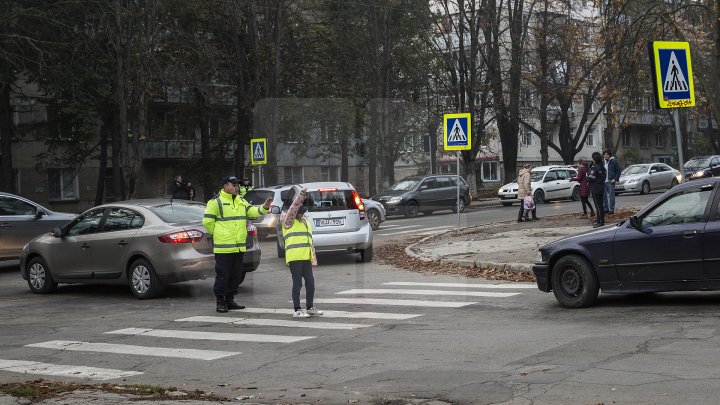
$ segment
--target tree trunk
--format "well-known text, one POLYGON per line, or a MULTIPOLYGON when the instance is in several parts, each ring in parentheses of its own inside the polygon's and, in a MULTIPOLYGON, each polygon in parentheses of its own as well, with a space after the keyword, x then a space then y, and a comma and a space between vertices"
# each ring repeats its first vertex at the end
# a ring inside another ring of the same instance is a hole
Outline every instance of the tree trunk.
POLYGON ((15 192, 14 187, 15 183, 13 166, 12 161, 12 142, 13 138, 12 123, 12 118, 10 102, 10 96, 11 82, 9 80, 5 82, 0 82, 0 191, 11 192, 15 192))
POLYGON ((94 206, 102 205, 104 203, 105 185, 105 180, 107 165, 107 158, 108 144, 107 139, 112 130, 108 124, 102 124, 100 130, 100 137, 99 146, 100 150, 98 174, 94 206))

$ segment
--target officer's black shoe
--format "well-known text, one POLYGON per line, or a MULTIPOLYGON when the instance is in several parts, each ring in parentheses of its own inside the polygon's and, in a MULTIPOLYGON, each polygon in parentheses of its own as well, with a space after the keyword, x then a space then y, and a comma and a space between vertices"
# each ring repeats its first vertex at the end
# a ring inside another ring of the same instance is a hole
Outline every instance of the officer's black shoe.
POLYGON ((227 310, 233 310, 240 309, 244 309, 245 307, 244 305, 240 305, 235 302, 233 298, 230 298, 225 300, 225 302, 227 310))
POLYGON ((216 312, 220 313, 224 313, 228 312, 228 308, 224 297, 218 295, 217 300, 216 312))

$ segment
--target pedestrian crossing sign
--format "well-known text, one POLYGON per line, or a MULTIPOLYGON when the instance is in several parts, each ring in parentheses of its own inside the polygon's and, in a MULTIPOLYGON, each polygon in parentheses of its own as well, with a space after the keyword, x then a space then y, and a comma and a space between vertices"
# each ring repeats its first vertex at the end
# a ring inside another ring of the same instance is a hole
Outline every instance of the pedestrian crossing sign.
POLYGON ((655 41, 651 43, 650 53, 654 72, 654 79, 653 83, 656 95, 656 107, 661 108, 667 108, 690 107, 695 105, 693 74, 689 46, 689 42, 655 41))
POLYGON ((250 140, 250 147, 251 163, 252 165, 267 164, 267 142, 266 138, 254 138, 250 140))
POLYGON ((457 150, 467 150, 471 149, 471 113, 458 113, 456 114, 445 114, 443 122, 444 134, 444 150, 448 151, 457 150))

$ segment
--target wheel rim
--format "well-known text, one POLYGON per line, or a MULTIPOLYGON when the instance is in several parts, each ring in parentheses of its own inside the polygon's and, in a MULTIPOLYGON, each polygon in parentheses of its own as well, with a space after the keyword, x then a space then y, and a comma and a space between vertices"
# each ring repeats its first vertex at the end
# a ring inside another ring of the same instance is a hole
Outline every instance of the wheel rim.
POLYGON ((643 183, 642 187, 642 191, 644 195, 645 194, 649 193, 650 189, 650 188, 648 183, 643 183))
POLYGON ((412 203, 406 207, 408 215, 412 217, 416 216, 418 212, 418 207, 416 204, 412 203))
POLYGON ((458 204, 460 213, 461 212, 464 211, 465 207, 465 203, 463 199, 460 199, 458 204))
POLYGON ((143 294, 147 292, 151 285, 150 272, 148 268, 143 265, 138 265, 133 269, 132 276, 132 282, 134 290, 139 294, 143 294))
POLYGON ((560 286, 562 291, 564 295, 572 297, 578 296, 583 286, 582 278, 577 270, 573 266, 568 268, 564 269, 560 277, 560 286))
POLYGON ((376 229, 379 225, 379 216, 373 211, 369 212, 368 213, 368 220, 370 224, 372 229, 376 229))
POLYGON ((41 289, 45 284, 47 276, 44 267, 39 263, 33 263, 29 270, 29 279, 32 286, 36 289, 41 289))
POLYGON ((534 197, 536 201, 536 203, 543 203, 544 201, 544 193, 540 191, 539 191, 535 193, 534 197))

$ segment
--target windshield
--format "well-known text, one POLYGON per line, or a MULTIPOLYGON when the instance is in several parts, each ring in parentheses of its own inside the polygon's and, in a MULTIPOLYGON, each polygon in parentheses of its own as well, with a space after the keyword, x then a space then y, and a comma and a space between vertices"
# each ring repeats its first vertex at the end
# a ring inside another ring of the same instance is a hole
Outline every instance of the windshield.
POLYGON ((388 190, 395 191, 407 191, 412 190, 416 188, 420 180, 416 179, 404 179, 389 188, 388 190))
POLYGON ((268 199, 266 198, 274 197, 274 192, 267 190, 250 190, 245 194, 244 199, 252 205, 259 205, 264 203, 268 199))
POLYGON ((701 158, 694 158, 690 159, 687 163, 685 163, 684 167, 689 169, 693 169, 709 167, 710 165, 710 158, 708 157, 705 157, 701 158))
POLYGON ((547 171, 531 171, 530 176, 531 182, 538 182, 542 180, 546 172, 547 171))
POLYGON ((200 203, 180 203, 176 202, 146 207, 155 214, 162 220, 167 223, 189 222, 196 221, 202 221, 205 209, 205 205, 200 203))
POLYGON ((647 172, 647 166, 641 165, 633 165, 628 167, 622 171, 621 175, 630 175, 643 174, 647 172))

